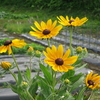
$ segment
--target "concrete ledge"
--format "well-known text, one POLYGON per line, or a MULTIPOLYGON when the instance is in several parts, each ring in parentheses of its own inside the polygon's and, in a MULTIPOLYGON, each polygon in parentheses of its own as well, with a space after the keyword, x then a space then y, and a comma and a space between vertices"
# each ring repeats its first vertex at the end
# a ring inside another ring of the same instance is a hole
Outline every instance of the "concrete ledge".
POLYGON ((0 89, 0 100, 20 100, 18 95, 15 93, 9 88, 4 88, 6 89, 0 89))

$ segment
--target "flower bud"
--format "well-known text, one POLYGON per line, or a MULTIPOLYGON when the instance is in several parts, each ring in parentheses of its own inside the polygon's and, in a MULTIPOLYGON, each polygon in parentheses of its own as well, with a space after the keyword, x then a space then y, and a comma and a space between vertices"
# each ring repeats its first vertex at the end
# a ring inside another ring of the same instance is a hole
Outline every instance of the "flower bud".
POLYGON ((9 69, 11 67, 11 63, 6 61, 2 61, 4 62, 1 62, 0 66, 4 69, 9 69))
POLYGON ((31 45, 28 50, 28 52, 30 52, 34 50, 34 49, 31 45))
POLYGON ((70 80, 69 79, 65 79, 65 83, 68 83, 66 84, 70 83, 70 80))
POLYGON ((35 55, 37 57, 41 57, 41 53, 42 54, 40 51, 36 50, 35 55))
POLYGON ((34 54, 34 48, 31 46, 30 45, 27 51, 27 53, 30 57, 31 56, 34 54))
POLYGON ((87 48, 82 49, 87 53, 87 51, 88 53, 87 48))
POLYGON ((81 48, 80 46, 76 48, 76 50, 78 53, 82 52, 83 48, 82 50, 82 46, 81 48))
POLYGON ((24 81, 23 83, 22 81, 22 87, 26 89, 28 87, 28 83, 24 81))

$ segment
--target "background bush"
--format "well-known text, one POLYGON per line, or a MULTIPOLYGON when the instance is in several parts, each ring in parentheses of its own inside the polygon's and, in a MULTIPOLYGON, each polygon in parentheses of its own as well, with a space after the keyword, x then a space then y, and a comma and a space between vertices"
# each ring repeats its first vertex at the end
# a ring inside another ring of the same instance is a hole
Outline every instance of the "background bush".
POLYGON ((45 8, 49 8, 51 10, 66 9, 74 9, 72 8, 80 10, 79 9, 79 8, 82 9, 92 11, 95 13, 99 11, 100 11, 100 0, 0 0, 0 5, 8 5, 12 6, 13 5, 18 7, 22 7, 37 8, 41 9, 45 8))

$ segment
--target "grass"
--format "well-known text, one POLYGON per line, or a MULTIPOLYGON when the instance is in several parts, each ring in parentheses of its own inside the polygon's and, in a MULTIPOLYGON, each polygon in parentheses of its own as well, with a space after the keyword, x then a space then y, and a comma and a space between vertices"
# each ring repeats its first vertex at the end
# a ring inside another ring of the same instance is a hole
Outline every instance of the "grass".
POLYGON ((57 20, 56 16, 62 15, 64 16, 68 15, 69 16, 73 16, 74 18, 78 16, 78 17, 82 18, 86 16, 89 20, 87 21, 85 25, 80 26, 80 27, 82 30, 86 30, 88 33, 88 30, 94 29, 94 32, 96 32, 96 30, 100 25, 100 21, 96 18, 93 17, 90 12, 78 10, 78 11, 67 9, 62 11, 60 10, 56 11, 52 11, 52 12, 47 9, 42 10, 38 9, 28 9, 22 8, 18 9, 18 8, 11 7, 7 6, 9 7, 0 7, 0 19, 1 17, 0 22, 1 22, 0 25, 0 29, 4 30, 11 33, 16 33, 20 34, 23 33, 27 33, 31 30, 30 26, 32 25, 33 27, 33 23, 36 19, 36 21, 42 21, 40 20, 47 21, 48 19, 57 20), (9 10, 7 9, 10 8, 9 10))
POLYGON ((30 29, 31 24, 27 22, 29 21, 27 20, 8 20, 8 23, 5 23, 3 28, 8 32, 13 33, 18 33, 19 34, 24 33, 28 33, 29 32, 31 28, 30 29))

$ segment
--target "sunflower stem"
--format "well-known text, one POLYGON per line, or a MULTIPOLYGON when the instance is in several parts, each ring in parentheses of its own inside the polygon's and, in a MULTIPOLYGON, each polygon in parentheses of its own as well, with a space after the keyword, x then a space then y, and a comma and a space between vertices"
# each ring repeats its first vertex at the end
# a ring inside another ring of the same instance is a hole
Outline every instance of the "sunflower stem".
POLYGON ((69 46, 71 50, 72 44, 72 39, 73 27, 71 25, 70 30, 70 43, 69 46))
POLYGON ((47 39, 48 43, 48 47, 50 47, 50 39, 47 39))
MULTIPOLYGON (((32 58, 34 57, 30 56, 30 67, 29 68, 31 72, 32 70, 32 58)), ((31 77, 31 76, 30 75, 30 77, 31 77)))
POLYGON ((13 50, 12 53, 12 57, 14 61, 14 63, 15 63, 18 70, 21 75, 22 76, 21 72, 16 61, 16 59, 13 53, 13 50))
POLYGON ((9 70, 10 74, 11 73, 15 80, 17 83, 17 79, 14 73, 12 73, 13 72, 9 70))
POLYGON ((20 72, 20 70, 17 63, 14 55, 12 51, 12 57, 14 61, 19 72, 20 72))
POLYGON ((30 56, 30 71, 32 71, 32 58, 34 57, 30 56))
POLYGON ((31 100, 35 100, 34 99, 31 95, 27 89, 26 92, 29 96, 31 99, 31 100))
MULTIPOLYGON (((52 84, 52 93, 55 94, 55 89, 54 86, 55 88, 56 78, 56 73, 53 69, 52 71, 52 81, 53 79, 52 84)), ((54 94, 53 96, 53 100, 56 100, 54 98, 54 94)))
POLYGON ((69 36, 70 40, 69 47, 71 51, 71 55, 73 56, 74 54, 72 45, 73 37, 72 39, 73 30, 73 26, 71 26, 70 29, 70 38, 69 36))

